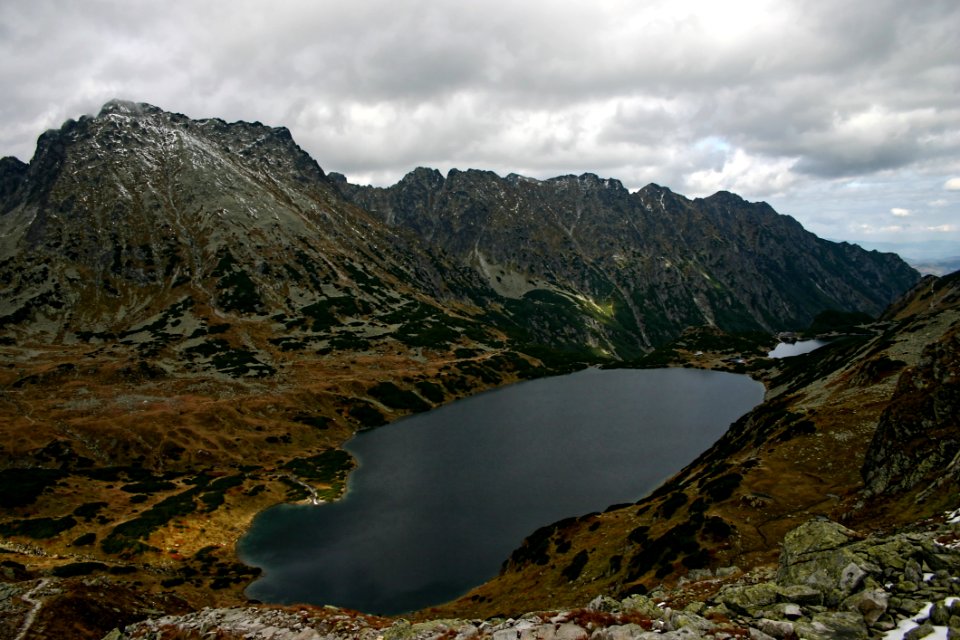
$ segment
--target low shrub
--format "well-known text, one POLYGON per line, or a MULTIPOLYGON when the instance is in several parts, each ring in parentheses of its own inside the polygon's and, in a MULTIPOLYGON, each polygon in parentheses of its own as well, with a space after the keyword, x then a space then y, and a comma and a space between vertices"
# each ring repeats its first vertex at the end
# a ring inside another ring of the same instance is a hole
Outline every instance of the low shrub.
POLYGON ((577 579, 581 574, 589 559, 589 555, 586 550, 582 550, 575 555, 570 564, 561 571, 561 575, 569 581, 571 582, 577 579))
POLYGON ((48 517, 13 521, 0 525, 0 534, 11 536, 23 536, 35 539, 49 539, 75 526, 77 522, 71 515, 60 518, 52 518, 48 517))
POLYGON ((81 562, 73 563, 56 567, 52 570, 53 575, 62 578, 88 575, 96 571, 104 571, 108 570, 108 566, 100 562, 90 561, 92 562, 81 562))

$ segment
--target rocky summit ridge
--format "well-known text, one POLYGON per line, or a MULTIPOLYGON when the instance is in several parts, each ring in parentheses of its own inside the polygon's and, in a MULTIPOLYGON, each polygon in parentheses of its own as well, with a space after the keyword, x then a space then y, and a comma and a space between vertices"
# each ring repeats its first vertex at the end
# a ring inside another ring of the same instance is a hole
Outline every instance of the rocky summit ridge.
MULTIPOLYGON (((714 325, 728 331, 776 331, 785 324, 804 328, 823 309, 856 309, 876 316, 916 277, 893 256, 868 252, 849 244, 827 242, 804 230, 793 218, 778 214, 766 203, 750 203, 727 191, 692 200, 653 183, 631 194, 619 181, 586 174, 537 181, 512 174, 503 179, 492 172, 451 170, 445 178, 435 170, 419 168, 388 189, 350 185, 339 173, 330 176, 347 199, 382 219, 391 228, 410 230, 427 246, 475 269, 497 293, 511 301, 537 297, 547 302, 600 309, 585 338, 622 357, 630 357, 677 337, 676 327, 714 325)), ((556 334, 556 327, 544 326, 542 335, 556 334)))
POLYGON ((957 276, 922 279, 898 257, 816 239, 790 218, 726 192, 693 201, 654 184, 631 194, 619 182, 587 174, 542 181, 477 171, 416 170, 390 189, 363 188, 322 170, 282 127, 193 119, 148 105, 118 101, 42 135, 31 163, 0 159, 0 630, 0 636, 98 638, 115 627, 137 637, 258 637, 511 637, 631 637, 645 632, 789 635, 786 621, 812 635, 847 624, 874 636, 914 603, 907 593, 947 596, 955 579, 951 526, 930 518, 958 506, 957 343, 960 309, 957 276), (396 622, 320 607, 251 607, 242 590, 258 572, 238 561, 233 545, 256 513, 279 502, 337 499, 355 462, 340 448, 353 434, 494 386, 589 366, 696 366, 748 373, 767 384, 767 401, 735 423, 716 444, 644 500, 547 524, 520 543, 496 578, 452 602, 396 622), (892 541, 920 567, 921 577, 855 546, 841 556, 863 571, 850 589, 803 598, 792 575, 776 573, 781 541, 809 519, 825 518, 858 533, 843 539, 892 541), (831 310, 840 312, 831 346, 784 362, 764 357, 776 330, 797 330, 831 310), (886 612, 871 622, 847 599, 881 589, 888 595, 886 612), (794 620, 782 604, 802 607, 794 620))

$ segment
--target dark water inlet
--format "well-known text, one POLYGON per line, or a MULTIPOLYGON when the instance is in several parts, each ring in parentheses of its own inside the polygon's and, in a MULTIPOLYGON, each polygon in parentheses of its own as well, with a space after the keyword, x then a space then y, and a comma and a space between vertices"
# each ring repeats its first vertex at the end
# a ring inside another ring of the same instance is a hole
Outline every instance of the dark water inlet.
POLYGON ((745 376, 688 369, 588 370, 565 376, 525 382, 475 396, 355 437, 346 447, 360 463, 349 478, 346 498, 328 505, 279 505, 260 514, 238 547, 244 562, 264 568, 266 574, 247 589, 247 596, 267 602, 331 604, 373 613, 398 614, 448 601, 495 575, 508 555, 535 529, 560 519, 603 509, 610 504, 638 500, 712 444, 734 421, 762 400, 763 386, 745 376))

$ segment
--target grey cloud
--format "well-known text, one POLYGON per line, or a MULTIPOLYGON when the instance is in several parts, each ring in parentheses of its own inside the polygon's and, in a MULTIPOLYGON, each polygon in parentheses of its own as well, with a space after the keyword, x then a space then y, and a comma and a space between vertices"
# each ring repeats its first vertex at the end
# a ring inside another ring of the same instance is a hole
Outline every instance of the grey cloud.
MULTIPOLYGON (((893 0, 852 0, 840 3, 759 0, 734 6, 711 2, 601 0, 595 3, 491 0, 484 3, 438 3, 425 0, 348 2, 293 0, 268 4, 254 0, 148 3, 102 0, 79 3, 37 0, 0 5, 0 153, 28 157, 40 132, 118 97, 145 101, 195 117, 255 120, 290 127, 298 142, 326 168, 386 184, 418 165, 518 171, 538 177, 589 170, 621 179, 632 188, 650 181, 681 187, 753 189, 745 198, 774 196, 790 206, 801 206, 797 194, 831 193, 840 208, 851 206, 844 192, 825 188, 825 181, 862 181, 884 173, 883 190, 897 180, 928 176, 940 185, 960 171, 960 47, 955 33, 960 7, 954 0, 932 0, 907 7, 893 0)), ((898 200, 876 210, 917 206, 898 200)))

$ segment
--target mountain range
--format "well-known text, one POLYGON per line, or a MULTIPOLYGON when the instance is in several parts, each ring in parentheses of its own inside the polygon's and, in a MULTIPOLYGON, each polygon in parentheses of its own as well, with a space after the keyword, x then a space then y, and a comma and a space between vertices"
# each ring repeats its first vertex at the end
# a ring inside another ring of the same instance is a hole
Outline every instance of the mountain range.
MULTIPOLYGON (((631 193, 617 181, 587 174, 542 180, 478 171, 416 169, 391 188, 361 186, 321 169, 284 128, 215 119, 195 120, 145 104, 117 101, 41 136, 31 163, 0 159, 0 436, 0 544, 17 555, 6 574, 14 582, 42 575, 63 578, 79 603, 98 603, 73 576, 103 574, 131 620, 147 609, 169 611, 240 601, 252 570, 237 561, 232 546, 256 512, 278 502, 340 495, 353 461, 338 448, 353 434, 494 386, 591 365, 636 366, 685 363, 747 372, 767 382, 769 400, 734 426, 723 440, 642 503, 545 527, 508 558, 501 576, 446 610, 460 614, 516 613, 553 597, 568 604, 596 589, 625 594, 686 573, 697 563, 753 565, 769 560, 796 513, 828 513, 868 523, 899 522, 883 504, 906 505, 940 481, 909 514, 941 508, 956 478, 935 473, 929 443, 913 408, 931 403, 937 416, 952 415, 952 364, 957 306, 955 278, 925 279, 896 255, 818 239, 791 218, 727 192, 691 200, 654 184, 631 193), (857 319, 859 338, 790 365, 759 358, 778 331, 800 331, 825 314, 857 319), (666 544, 684 522, 697 549, 666 544), (565 557, 582 558, 574 579, 565 557), (599 544, 594 523, 603 520, 604 544, 599 544)), ((935 458, 949 466, 949 445, 935 458)))
POLYGON ((617 181, 588 174, 541 181, 480 171, 453 171, 445 178, 434 170, 416 169, 388 190, 354 186, 337 174, 328 175, 296 145, 286 129, 214 120, 196 121, 143 104, 111 102, 95 117, 82 117, 42 136, 30 166, 6 158, 2 167, 2 280, 8 289, 0 308, 4 324, 43 330, 52 336, 118 334, 146 325, 187 298, 221 312, 247 317, 283 318, 283 333, 297 322, 317 324, 318 305, 332 310, 332 319, 361 318, 370 324, 418 298, 442 316, 452 302, 495 310, 474 322, 508 329, 534 343, 595 352, 616 359, 636 357, 673 338, 688 326, 713 325, 725 330, 776 330, 804 327, 821 311, 834 309, 877 314, 918 277, 899 257, 821 240, 788 217, 725 192, 692 201, 653 184, 631 194, 617 181))

